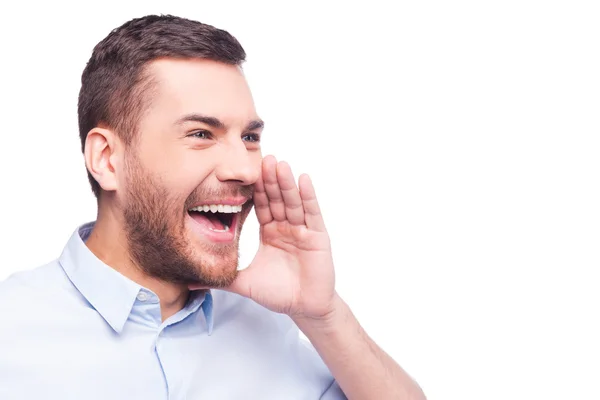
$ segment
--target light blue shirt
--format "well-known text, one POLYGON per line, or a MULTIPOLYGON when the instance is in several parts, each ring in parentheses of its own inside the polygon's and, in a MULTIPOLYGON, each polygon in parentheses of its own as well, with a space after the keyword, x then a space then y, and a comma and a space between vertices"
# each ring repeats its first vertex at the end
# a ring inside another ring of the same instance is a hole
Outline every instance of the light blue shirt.
POLYGON ((94 224, 88 223, 75 231, 58 259, 44 266, 16 273, 0 284, 0 399, 78 399, 126 400, 241 399, 346 399, 344 395, 314 348, 299 336, 299 330, 288 316, 271 312, 251 300, 221 290, 195 291, 183 309, 163 322, 158 297, 151 291, 128 279, 95 257, 84 243, 94 224))

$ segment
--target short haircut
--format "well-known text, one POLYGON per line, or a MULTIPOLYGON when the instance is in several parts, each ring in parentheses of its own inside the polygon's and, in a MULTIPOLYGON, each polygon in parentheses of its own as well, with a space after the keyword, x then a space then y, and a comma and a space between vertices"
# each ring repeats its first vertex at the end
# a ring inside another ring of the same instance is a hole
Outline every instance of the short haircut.
MULTIPOLYGON (((82 151, 84 151, 86 138, 89 131, 98 126, 104 126, 114 130, 126 145, 130 145, 135 138, 141 115, 150 103, 149 98, 153 86, 151 78, 145 72, 145 67, 153 60, 160 58, 192 59, 196 58, 213 60, 233 65, 241 65, 246 59, 245 51, 238 41, 228 32, 200 22, 170 15, 151 15, 133 19, 113 30, 109 35, 96 45, 82 75, 78 104, 78 120, 82 151)), ((94 194, 98 199, 100 192, 100 186, 88 171, 88 177, 94 194)))

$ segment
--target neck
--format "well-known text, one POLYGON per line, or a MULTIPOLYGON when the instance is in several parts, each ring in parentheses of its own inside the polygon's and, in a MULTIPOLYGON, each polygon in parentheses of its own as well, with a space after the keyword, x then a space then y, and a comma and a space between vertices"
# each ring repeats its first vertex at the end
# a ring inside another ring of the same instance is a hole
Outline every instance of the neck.
POLYGON ((122 227, 123 225, 114 214, 103 210, 104 212, 99 211, 96 223, 86 243, 87 246, 97 258, 129 279, 150 290, 156 294, 160 300, 162 320, 163 321, 179 311, 185 306, 189 295, 189 288, 185 285, 166 282, 145 274, 142 269, 133 261, 128 248, 126 235, 122 227))

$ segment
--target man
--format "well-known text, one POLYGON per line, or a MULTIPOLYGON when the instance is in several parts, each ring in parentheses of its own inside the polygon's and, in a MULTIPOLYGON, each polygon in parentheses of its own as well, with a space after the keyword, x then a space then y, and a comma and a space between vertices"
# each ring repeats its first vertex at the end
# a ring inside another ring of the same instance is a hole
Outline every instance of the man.
POLYGON ((0 286, 0 399, 421 399, 425 397, 416 383, 368 337, 334 288, 334 272, 329 239, 311 181, 303 174, 297 184, 288 164, 261 155, 260 142, 262 126, 241 68, 246 52, 229 33, 198 22, 171 16, 148 16, 126 22, 97 45, 83 73, 78 109, 81 142, 89 179, 98 202, 97 221, 78 227, 57 260, 32 270, 14 274, 0 286), (250 267, 238 272, 238 244, 242 225, 253 207, 260 224, 260 247, 250 267), (299 339, 298 328, 308 337, 312 346, 299 339))

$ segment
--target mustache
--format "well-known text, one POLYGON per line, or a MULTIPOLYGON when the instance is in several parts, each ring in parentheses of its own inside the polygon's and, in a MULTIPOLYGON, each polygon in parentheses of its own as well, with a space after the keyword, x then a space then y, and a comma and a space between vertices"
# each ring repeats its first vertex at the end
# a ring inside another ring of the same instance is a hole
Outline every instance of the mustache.
POLYGON ((205 199, 211 198, 245 197, 243 198, 252 199, 254 192, 254 185, 248 185, 240 186, 239 184, 231 183, 223 183, 219 188, 213 187, 208 188, 204 187, 198 187, 192 192, 186 201, 186 209, 189 208, 205 199))

